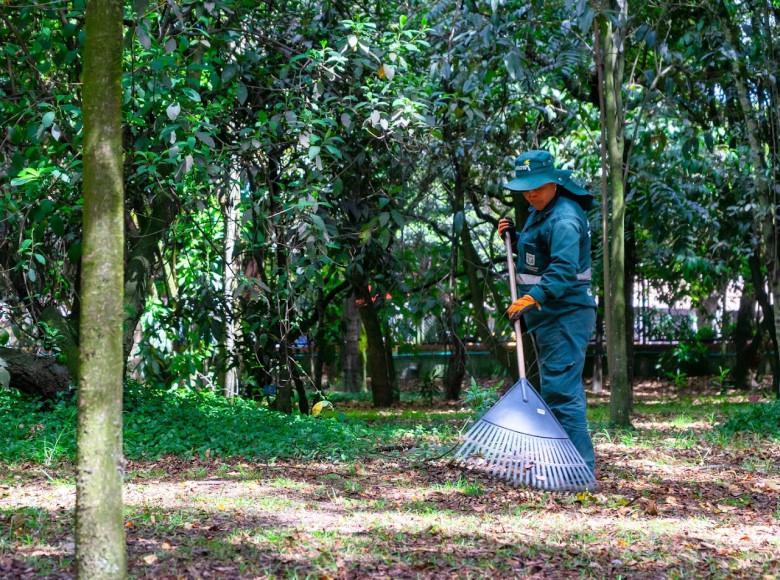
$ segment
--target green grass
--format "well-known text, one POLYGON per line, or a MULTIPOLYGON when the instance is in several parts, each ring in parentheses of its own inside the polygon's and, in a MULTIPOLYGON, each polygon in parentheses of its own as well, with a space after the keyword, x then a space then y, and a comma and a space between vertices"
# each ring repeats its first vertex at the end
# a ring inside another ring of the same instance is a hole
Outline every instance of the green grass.
POLYGON ((462 477, 457 480, 452 481, 448 481, 442 484, 437 484, 432 487, 433 491, 446 492, 455 492, 460 493, 466 496, 475 497, 483 495, 485 491, 479 483, 470 481, 464 477, 462 477))
MULTIPOLYGON (((125 391, 124 432, 125 454, 129 459, 154 459, 167 455, 186 457, 242 457, 255 459, 296 458, 345 461, 367 455, 378 445, 409 444, 419 441, 434 443, 450 438, 453 430, 447 426, 414 424, 412 415, 406 424, 392 421, 374 423, 358 416, 321 419, 296 414, 288 415, 274 412, 251 401, 239 399, 231 401, 209 391, 165 391, 129 384, 125 391)), ((61 400, 46 410, 41 402, 22 395, 15 390, 0 390, 0 461, 11 463, 29 461, 46 466, 75 458, 75 438, 76 406, 73 400, 61 400)))
MULTIPOLYGON (((254 402, 240 399, 231 401, 209 391, 167 391, 129 384, 125 392, 124 435, 126 457, 136 460, 152 460, 168 455, 183 457, 242 458, 272 462, 276 459, 317 459, 349 464, 357 470, 360 458, 383 453, 389 456, 409 453, 411 447, 417 454, 437 456, 452 443, 473 414, 468 408, 397 408, 385 410, 336 406, 338 415, 326 419, 276 413, 254 402)), ((615 429, 609 426, 609 408, 605 403, 589 405, 589 420, 596 439, 629 447, 642 447, 671 450, 693 450, 704 444, 750 449, 756 437, 780 438, 780 403, 748 403, 735 396, 683 396, 673 401, 645 402, 636 405, 636 423, 641 429, 615 429), (716 428, 700 429, 697 422, 704 422, 716 428)), ((0 398, 0 462, 13 463, 32 462, 44 469, 75 458, 75 401, 61 400, 45 408, 42 403, 11 390, 1 390, 0 398)), ((239 466, 223 464, 218 472, 219 476, 241 480, 252 476, 239 466)), ((165 472, 152 469, 135 474, 140 478, 165 477, 165 472)), ((194 467, 190 476, 195 479, 206 477, 209 471, 202 467, 194 467)), ((357 485, 344 491, 357 493, 361 491, 357 485)), ((755 464, 755 470, 765 471, 765 465, 755 464)))
POLYGON ((756 433, 773 439, 780 440, 780 401, 774 401, 770 403, 759 403, 732 410, 727 420, 720 426, 720 430, 728 435, 743 432, 756 433))

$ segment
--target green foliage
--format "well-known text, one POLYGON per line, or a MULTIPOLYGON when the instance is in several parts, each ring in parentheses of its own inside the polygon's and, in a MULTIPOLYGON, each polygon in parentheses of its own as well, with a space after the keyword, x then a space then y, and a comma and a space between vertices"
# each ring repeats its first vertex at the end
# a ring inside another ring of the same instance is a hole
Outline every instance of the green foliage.
POLYGON ((499 398, 498 389, 502 385, 501 380, 490 386, 483 386, 478 384, 474 377, 471 377, 469 385, 464 394, 464 403, 471 408, 475 418, 479 417, 487 411, 499 398))
POLYGON ((419 380, 419 390, 420 398, 430 406, 433 402, 434 398, 440 394, 440 383, 442 375, 442 366, 435 366, 425 373, 419 380))
MULTIPOLYGON (((166 391, 130 384, 125 390, 124 440, 126 456, 131 459, 152 459, 169 454, 187 457, 208 453, 213 456, 265 459, 288 457, 326 458, 333 460, 346 459, 369 452, 382 432, 371 432, 363 422, 279 414, 253 402, 238 399, 231 401, 209 391, 180 390, 166 391)), ((50 409, 44 409, 40 402, 26 397, 13 390, 0 389, 0 461, 28 460, 43 464, 52 464, 63 458, 75 458, 75 433, 76 409, 74 401, 61 400, 50 409)))
POLYGON ((752 432, 762 436, 780 440, 780 401, 775 401, 768 403, 757 403, 734 411, 725 422, 719 426, 720 431, 728 435, 743 432, 752 432))
POLYGON ((687 375, 692 374, 704 374, 708 369, 709 350, 706 341, 711 340, 712 332, 710 328, 704 328, 694 333, 688 326, 686 332, 679 338, 679 342, 670 349, 664 352, 660 358, 657 367, 663 374, 675 382, 676 386, 681 387, 687 385, 687 375))

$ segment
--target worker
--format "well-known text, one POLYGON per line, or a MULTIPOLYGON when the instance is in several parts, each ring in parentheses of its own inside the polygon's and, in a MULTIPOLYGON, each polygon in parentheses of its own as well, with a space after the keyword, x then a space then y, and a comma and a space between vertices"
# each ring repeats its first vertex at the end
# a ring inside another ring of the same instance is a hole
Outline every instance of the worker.
POLYGON ((507 313, 512 321, 522 317, 525 329, 531 334, 537 347, 540 364, 541 395, 559 421, 588 466, 595 474, 595 457, 586 417, 586 401, 582 376, 587 345, 595 327, 596 307, 591 290, 591 234, 586 212, 592 203, 592 195, 570 178, 572 171, 556 169, 553 156, 547 151, 533 150, 516 157, 514 178, 504 186, 511 191, 521 192, 532 208, 522 231, 517 233, 511 218, 505 217, 498 221, 499 236, 510 235, 517 252, 518 299, 509 306, 507 313))

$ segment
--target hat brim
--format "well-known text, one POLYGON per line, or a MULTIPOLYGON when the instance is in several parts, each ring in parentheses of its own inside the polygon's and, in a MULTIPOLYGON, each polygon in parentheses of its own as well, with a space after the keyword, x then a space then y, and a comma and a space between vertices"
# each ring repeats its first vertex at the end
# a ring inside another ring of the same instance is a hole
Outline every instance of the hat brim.
POLYGON ((567 170, 554 169, 550 170, 537 172, 526 176, 516 177, 504 185, 505 188, 514 191, 528 191, 539 187, 548 183, 557 183, 563 185, 571 181, 569 177, 573 171, 567 170))

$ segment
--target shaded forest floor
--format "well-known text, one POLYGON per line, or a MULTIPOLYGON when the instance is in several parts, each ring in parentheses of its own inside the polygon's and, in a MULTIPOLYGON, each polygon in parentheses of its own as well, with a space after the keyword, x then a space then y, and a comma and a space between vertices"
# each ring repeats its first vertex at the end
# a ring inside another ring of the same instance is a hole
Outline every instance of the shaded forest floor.
MULTIPOLYGON (((635 430, 616 431, 605 428, 606 399, 594 397, 591 416, 600 468, 599 488, 595 493, 553 494, 514 488, 472 472, 464 472, 435 457, 448 448, 470 413, 458 405, 436 404, 432 409, 408 405, 388 411, 375 411, 363 405, 338 405, 345 416, 374 427, 402 426, 397 437, 388 437, 363 456, 341 461, 304 460, 252 461, 207 457, 128 462, 125 493, 130 576, 147 578, 330 577, 334 578, 497 577, 620 577, 643 578, 714 577, 777 578, 780 568, 780 441, 751 434, 726 435, 714 428, 727 407, 745 404, 745 396, 685 395, 670 398, 663 385, 647 383, 638 393, 635 430)), ((71 577, 73 556, 72 518, 75 490, 72 463, 61 461, 54 465, 24 462, 0 464, 0 577, 71 577)))

